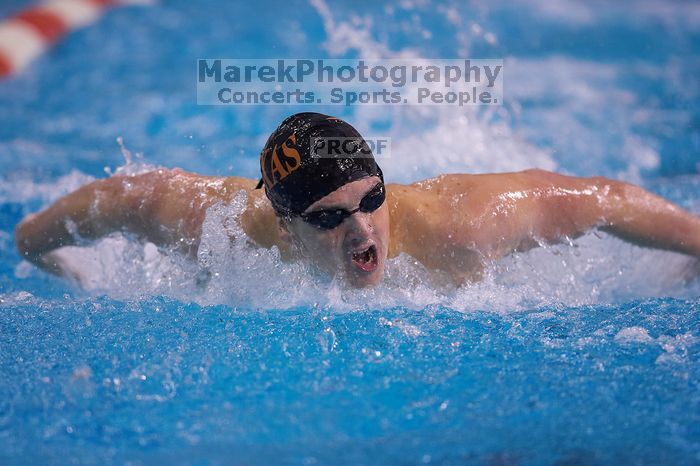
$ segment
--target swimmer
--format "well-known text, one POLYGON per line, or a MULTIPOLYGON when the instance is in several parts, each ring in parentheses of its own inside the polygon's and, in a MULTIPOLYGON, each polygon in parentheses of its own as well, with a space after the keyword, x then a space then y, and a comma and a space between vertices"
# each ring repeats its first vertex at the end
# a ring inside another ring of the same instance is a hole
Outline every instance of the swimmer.
POLYGON ((382 279, 385 261, 404 252, 458 285, 479 280, 486 264, 512 253, 582 235, 595 228, 638 245, 700 256, 700 219, 681 208, 635 185, 602 177, 579 178, 537 169, 497 174, 449 174, 406 185, 384 183, 383 174, 370 151, 343 158, 313 156, 312 143, 320 138, 362 138, 356 130, 344 120, 316 113, 299 113, 285 119, 269 138, 260 156, 262 180, 203 176, 177 169, 161 169, 133 176, 115 176, 90 183, 59 200, 40 213, 28 215, 16 228, 16 245, 23 258, 56 275, 64 272, 53 252, 58 248, 100 238, 116 231, 126 231, 159 246, 176 250, 196 259, 205 213, 214 203, 230 203, 239 191, 247 192, 247 204, 241 215, 241 228, 257 248, 278 247, 284 261, 305 258, 330 276, 341 274, 352 287, 374 286, 382 279))

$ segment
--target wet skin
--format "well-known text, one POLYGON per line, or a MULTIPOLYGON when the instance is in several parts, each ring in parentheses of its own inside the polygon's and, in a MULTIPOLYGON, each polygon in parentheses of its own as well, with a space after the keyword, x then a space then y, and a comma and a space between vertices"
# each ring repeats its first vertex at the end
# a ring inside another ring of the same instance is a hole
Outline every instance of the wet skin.
MULTIPOLYGON (((538 245, 576 237, 594 228, 604 230, 635 244, 700 256, 700 219, 677 206, 637 186, 601 177, 583 178, 567 176, 541 170, 496 174, 469 175, 463 174, 445 175, 408 185, 387 184, 385 203, 373 213, 356 212, 334 230, 322 231, 298 218, 287 221, 276 216, 263 191, 254 189, 257 181, 238 177, 207 177, 179 170, 162 170, 134 176, 118 176, 93 182, 64 197, 40 213, 27 216, 16 228, 16 244, 22 256, 48 271, 62 273, 61 266, 51 252, 58 247, 75 244, 74 230, 83 238, 95 239, 119 230, 129 231, 160 246, 179 250, 196 258, 206 208, 218 202, 230 202, 240 190, 247 191, 247 206, 241 217, 243 229, 253 242, 261 247, 279 247, 284 259, 293 260, 303 254, 329 274, 342 274, 352 286, 371 286, 381 280, 386 259, 406 252, 430 269, 445 273, 457 284, 478 280, 485 264, 516 251, 523 251, 538 245), (376 247, 376 254, 360 264, 352 255, 369 245, 376 247)), ((310 206, 308 211, 330 207, 355 210, 362 198, 377 182, 378 178, 366 178, 344 186, 310 206)))

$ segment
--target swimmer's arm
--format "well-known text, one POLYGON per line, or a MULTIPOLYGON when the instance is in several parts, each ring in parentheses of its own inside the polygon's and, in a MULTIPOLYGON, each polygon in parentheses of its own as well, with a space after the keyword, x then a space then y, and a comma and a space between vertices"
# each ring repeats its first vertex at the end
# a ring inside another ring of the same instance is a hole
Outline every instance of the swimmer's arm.
POLYGON ((598 228, 636 245, 668 250, 700 257, 700 219, 676 205, 635 185, 602 177, 582 178, 567 176, 541 170, 528 170, 518 174, 511 180, 518 188, 513 191, 516 195, 501 191, 495 207, 502 207, 496 221, 492 223, 493 230, 489 232, 491 239, 481 236, 483 245, 497 237, 498 247, 489 249, 500 257, 515 250, 525 250, 537 245, 538 241, 557 242, 564 238, 575 238, 594 228, 598 228))
MULTIPOLYGON (((693 256, 700 257, 700 218, 672 203, 635 185, 614 181, 612 185, 613 194, 602 208, 603 212, 599 228, 627 241, 640 246, 668 250, 693 256)), ((610 186, 611 180, 603 179, 601 183, 605 186, 610 186)))
POLYGON ((205 207, 204 202, 196 202, 206 197, 199 192, 202 184, 196 181, 207 178, 177 170, 166 170, 162 169, 135 176, 117 176, 92 182, 65 196, 43 211, 29 215, 17 226, 15 234, 16 245, 22 257, 49 272, 60 275, 63 271, 50 252, 61 247, 75 245, 81 240, 95 240, 117 231, 128 232, 160 246, 186 248, 198 243, 205 207))
POLYGON ((196 255, 202 232, 202 225, 207 209, 216 202, 230 202, 235 194, 243 190, 248 192, 248 207, 242 216, 243 229, 259 246, 270 247, 278 243, 276 232, 276 218, 261 190, 253 191, 255 180, 237 177, 220 178, 203 176, 179 170, 161 169, 135 176, 117 176, 93 182, 60 199, 44 211, 27 216, 16 228, 16 244, 21 256, 49 272, 61 274, 61 269, 50 253, 60 247, 74 245, 80 240, 95 240, 117 231, 128 232, 159 246, 171 248, 192 256, 196 255))
POLYGON ((65 196, 43 211, 28 215, 16 228, 15 235, 16 245, 22 257, 47 271, 57 274, 61 273, 60 266, 53 260, 51 252, 60 247, 74 245, 81 239, 94 240, 119 230, 124 230, 143 236, 148 236, 148 219, 153 211, 150 194, 153 190, 153 184, 158 182, 158 174, 154 172, 148 174, 133 176, 117 176, 92 182, 65 196))

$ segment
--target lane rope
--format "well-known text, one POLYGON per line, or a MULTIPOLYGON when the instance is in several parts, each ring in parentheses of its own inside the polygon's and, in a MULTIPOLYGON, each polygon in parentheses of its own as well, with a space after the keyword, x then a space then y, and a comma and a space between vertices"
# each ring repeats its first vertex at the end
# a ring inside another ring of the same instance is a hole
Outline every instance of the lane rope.
POLYGON ((153 4, 154 0, 46 0, 39 4, 21 11, 4 20, 0 21, 0 79, 19 73, 24 69, 35 59, 44 53, 54 44, 73 30, 90 25, 99 20, 110 7, 153 4))

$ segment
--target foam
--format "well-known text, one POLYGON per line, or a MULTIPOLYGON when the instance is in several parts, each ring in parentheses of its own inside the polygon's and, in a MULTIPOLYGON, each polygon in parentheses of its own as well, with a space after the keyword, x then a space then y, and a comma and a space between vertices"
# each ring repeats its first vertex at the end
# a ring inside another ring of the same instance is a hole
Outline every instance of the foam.
POLYGON ((689 348, 697 344, 700 340, 698 337, 689 332, 681 334, 672 336, 667 335, 663 335, 658 338, 657 342, 663 350, 663 353, 658 356, 655 362, 658 365, 680 364, 687 363, 689 348))
POLYGON ((627 327, 622 329, 615 335, 614 340, 620 344, 641 343, 647 343, 655 341, 649 334, 647 330, 642 327, 635 326, 633 327, 627 327))

